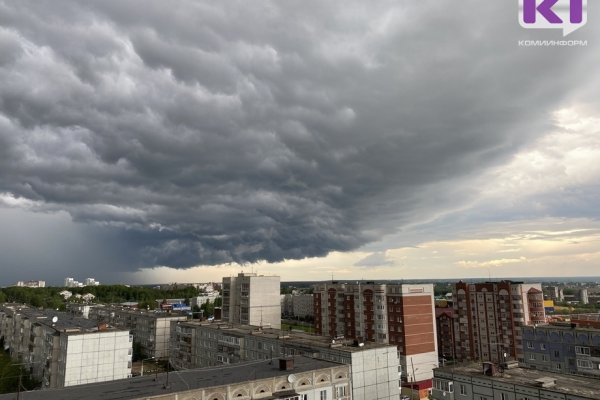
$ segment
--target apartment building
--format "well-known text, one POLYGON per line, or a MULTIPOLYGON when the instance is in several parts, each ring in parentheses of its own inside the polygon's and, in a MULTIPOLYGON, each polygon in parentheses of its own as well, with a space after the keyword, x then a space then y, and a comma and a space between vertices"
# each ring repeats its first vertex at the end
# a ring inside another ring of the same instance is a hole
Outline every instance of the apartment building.
POLYGON ((495 367, 493 363, 487 362, 482 364, 478 363, 468 363, 441 368, 434 370, 434 384, 432 395, 432 400, 598 400, 600 391, 600 381, 596 378, 559 374, 516 367, 502 370, 495 367))
POLYGON ((560 373, 579 374, 600 377, 600 329, 580 327, 573 323, 537 326, 529 326, 523 327, 523 348, 524 358, 523 365, 530 368, 560 373))
POLYGON ((239 273, 237 277, 224 277, 222 284, 222 320, 232 323, 275 328, 281 328, 280 280, 279 276, 268 276, 258 275, 254 273, 239 273))
POLYGON ((545 323, 545 312, 541 285, 537 283, 531 284, 520 282, 507 281, 476 283, 466 283, 461 281, 456 284, 453 293, 454 300, 453 304, 455 316, 454 323, 454 352, 457 360, 479 360, 499 363, 509 359, 523 360, 521 327, 525 326, 545 323))
POLYGON ((139 310, 135 310, 119 307, 105 307, 91 307, 89 310, 89 319, 101 323, 107 323, 118 328, 131 331, 134 340, 141 345, 142 353, 147 357, 153 357, 157 359, 165 359, 169 356, 170 325, 172 321, 184 321, 188 318, 184 315, 157 311, 139 310))
POLYGON ((313 294, 301 294, 303 293, 296 294, 292 293, 292 294, 281 295, 281 300, 282 314, 291 317, 298 317, 302 318, 314 316, 314 309, 313 294))
POLYGON ((438 364, 433 288, 432 284, 378 284, 373 282, 359 283, 339 283, 333 282, 316 284, 313 291, 314 299, 315 328, 317 333, 332 338, 351 338, 359 341, 395 345, 398 350, 403 386, 422 392, 431 388, 432 371, 438 364))
MULTIPOLYGON (((128 399, 137 400, 157 399, 164 400, 223 400, 230 399, 253 400, 353 400, 350 385, 350 366, 295 355, 293 359, 254 362, 185 371, 178 371, 176 375, 171 372, 169 380, 168 374, 151 375, 97 385, 89 385, 49 391, 37 391, 27 392, 23 398, 30 400, 124 400, 128 399)), ((0 395, 0 400, 14 400, 14 394, 0 395)), ((370 400, 377 399, 370 396, 370 400)))
POLYGON ((45 281, 37 280, 31 280, 29 281, 17 281, 15 285, 15 286, 19 287, 40 288, 44 288, 46 284, 46 282, 45 281))
POLYGON ((435 307, 436 317, 436 326, 437 330, 438 352, 443 363, 447 360, 454 359, 454 310, 450 307, 435 307))
POLYGON ((187 321, 172 324, 172 345, 171 362, 176 369, 187 369, 232 364, 254 360, 273 360, 280 357, 304 355, 315 359, 351 365, 352 397, 358 400, 398 400, 400 391, 399 386, 399 361, 396 347, 384 344, 368 343, 359 343, 352 340, 335 340, 306 333, 223 323, 214 323, 187 321))
POLYGON ((12 358, 25 364, 35 378, 41 380, 43 388, 58 388, 127 378, 131 375, 132 341, 129 331, 111 328, 104 324, 97 324, 82 318, 76 318, 69 314, 48 310, 29 309, 21 305, 5 305, 0 310, 0 336, 4 341, 5 350, 9 351, 12 358))

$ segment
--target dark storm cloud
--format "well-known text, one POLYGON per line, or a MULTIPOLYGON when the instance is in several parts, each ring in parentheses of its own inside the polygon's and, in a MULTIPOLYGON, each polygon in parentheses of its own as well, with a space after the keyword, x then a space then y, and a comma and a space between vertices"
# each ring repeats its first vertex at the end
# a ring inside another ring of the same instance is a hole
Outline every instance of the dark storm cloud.
POLYGON ((357 1, 257 2, 230 1, 224 2, 182 1, 169 5, 162 1, 20 1, 0 1, 0 191, 36 201, 34 210, 66 211, 78 221, 98 223, 112 232, 114 240, 126 244, 119 251, 136 255, 126 262, 133 267, 160 264, 182 267, 203 263, 270 261, 323 255, 333 250, 350 250, 470 197, 469 179, 487 167, 499 162, 548 127, 545 116, 568 94, 572 84, 568 71, 586 60, 557 58, 554 51, 525 52, 514 44, 520 32, 511 6, 468 0, 450 10, 433 1, 408 2, 382 1, 375 5, 357 1))

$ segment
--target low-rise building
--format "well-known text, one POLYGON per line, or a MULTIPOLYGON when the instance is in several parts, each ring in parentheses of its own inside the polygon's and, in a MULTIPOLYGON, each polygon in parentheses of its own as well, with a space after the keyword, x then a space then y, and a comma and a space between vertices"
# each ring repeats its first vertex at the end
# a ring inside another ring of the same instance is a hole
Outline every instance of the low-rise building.
POLYGON ((116 329, 65 313, 61 313, 51 310, 30 309, 19 305, 6 305, 0 309, 0 336, 3 340, 5 349, 9 351, 12 358, 25 364, 35 378, 41 380, 43 388, 58 388, 91 383, 125 379, 131 375, 132 346, 132 338, 127 330, 116 329))
POLYGON ((171 363, 178 369, 187 369, 232 364, 253 360, 271 360, 286 356, 305 355, 314 358, 352 365, 353 398, 358 400, 389 399, 399 399, 400 383, 399 359, 396 347, 384 344, 364 343, 351 340, 334 340, 301 332, 292 332, 269 328, 263 328, 241 325, 187 321, 172 324, 171 363))
POLYGON ((598 400, 600 391, 600 383, 598 379, 572 375, 561 374, 517 367, 504 369, 498 368, 491 361, 482 364, 474 363, 455 365, 434 370, 434 380, 432 395, 432 400, 598 400))
MULTIPOLYGON (((28 392, 25 398, 29 400, 136 400, 149 399, 172 400, 227 400, 231 399, 250 400, 258 399, 267 400, 352 400, 350 366, 298 356, 291 359, 271 361, 263 361, 192 370, 154 376, 146 376, 98 385, 89 385, 59 390, 28 392)), ((15 394, 0 395, 0 400, 15 399, 15 394)), ((383 399, 374 391, 368 399, 373 400, 383 399)))
POLYGON ((94 321, 107 323, 116 327, 130 330, 136 343, 140 344, 142 352, 146 357, 153 357, 157 359, 162 359, 167 358, 169 353, 170 325, 171 321, 183 321, 188 320, 186 316, 164 312, 141 310, 135 310, 118 307, 92 307, 89 311, 89 318, 94 321))

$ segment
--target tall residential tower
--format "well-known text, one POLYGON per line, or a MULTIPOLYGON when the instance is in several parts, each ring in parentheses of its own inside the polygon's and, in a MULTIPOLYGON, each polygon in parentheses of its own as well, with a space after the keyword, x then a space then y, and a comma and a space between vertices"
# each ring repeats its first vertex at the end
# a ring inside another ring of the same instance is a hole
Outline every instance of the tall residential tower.
POLYGON ((280 277, 276 276, 264 276, 253 273, 239 273, 237 277, 224 277, 222 282, 223 314, 223 320, 232 323, 248 325, 269 327, 279 329, 281 324, 280 281, 280 277))

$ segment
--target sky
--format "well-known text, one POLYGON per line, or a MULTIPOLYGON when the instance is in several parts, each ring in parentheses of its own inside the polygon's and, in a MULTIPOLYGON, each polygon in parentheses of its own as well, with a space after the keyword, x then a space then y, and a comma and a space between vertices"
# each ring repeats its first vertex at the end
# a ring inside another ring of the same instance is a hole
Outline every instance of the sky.
POLYGON ((205 282, 244 271, 280 275, 282 280, 483 278, 600 275, 600 22, 600 11, 595 3, 589 5, 586 25, 564 38, 561 30, 521 28, 517 1, 382 0, 226 1, 183 0, 169 4, 161 0, 0 0, 0 286, 23 280, 44 280, 57 286, 68 276, 81 281, 90 276, 104 283, 205 282), (522 46, 519 41, 588 41, 586 46, 522 46))

